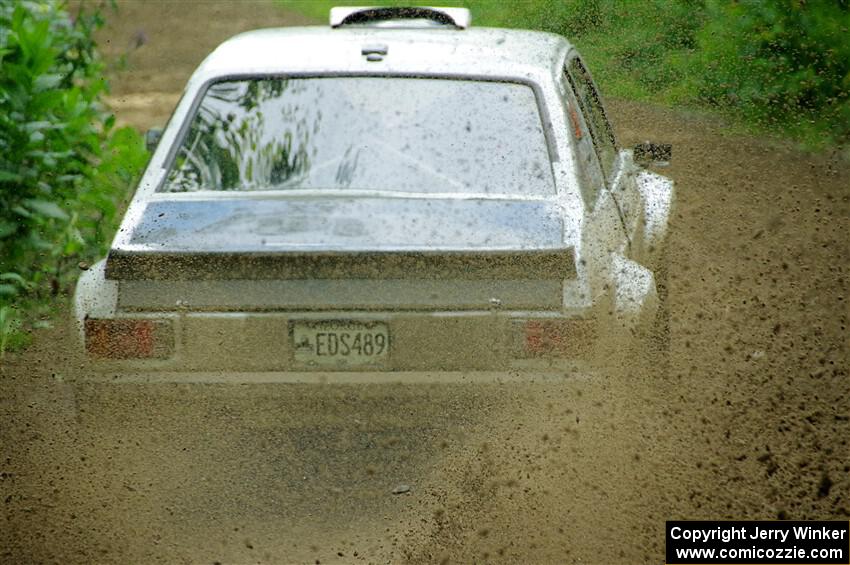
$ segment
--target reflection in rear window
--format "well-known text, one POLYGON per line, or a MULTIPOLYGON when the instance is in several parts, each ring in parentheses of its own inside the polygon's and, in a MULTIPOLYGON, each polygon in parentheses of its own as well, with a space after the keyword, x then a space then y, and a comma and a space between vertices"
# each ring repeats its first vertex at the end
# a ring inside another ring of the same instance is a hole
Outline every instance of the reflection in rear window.
POLYGON ((172 192, 215 190, 356 189, 400 192, 547 195, 555 192, 548 152, 534 91, 527 85, 513 83, 415 78, 338 77, 330 78, 274 78, 231 80, 213 84, 205 93, 161 190, 172 192))

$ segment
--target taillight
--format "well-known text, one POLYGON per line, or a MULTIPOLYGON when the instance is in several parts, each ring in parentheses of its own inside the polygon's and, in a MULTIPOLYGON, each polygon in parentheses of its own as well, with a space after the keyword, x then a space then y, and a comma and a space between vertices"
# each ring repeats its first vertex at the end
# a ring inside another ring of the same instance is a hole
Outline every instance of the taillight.
POLYGON ((543 356, 572 357, 585 357, 591 353, 597 335, 596 326, 593 320, 581 319, 568 319, 564 320, 528 320, 521 323, 519 335, 522 342, 520 349, 520 354, 528 357, 543 356))
POLYGON ((88 355, 98 358, 118 359, 167 358, 173 353, 174 336, 170 320, 132 319, 86 319, 85 324, 85 347, 88 355))

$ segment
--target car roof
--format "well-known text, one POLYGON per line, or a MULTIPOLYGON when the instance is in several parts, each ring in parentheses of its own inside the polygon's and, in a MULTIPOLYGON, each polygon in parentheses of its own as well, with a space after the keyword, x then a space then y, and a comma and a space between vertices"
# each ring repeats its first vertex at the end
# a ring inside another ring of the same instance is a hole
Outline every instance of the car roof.
POLYGON ((571 46, 563 37, 549 33, 498 28, 474 28, 461 30, 450 28, 392 28, 357 26, 334 29, 324 26, 264 29, 239 34, 220 45, 200 66, 193 79, 205 81, 224 76, 256 74, 295 73, 409 74, 456 75, 481 77, 534 79, 560 72, 558 68, 571 46), (369 61, 362 51, 365 47, 386 47, 387 53, 378 61, 369 61))

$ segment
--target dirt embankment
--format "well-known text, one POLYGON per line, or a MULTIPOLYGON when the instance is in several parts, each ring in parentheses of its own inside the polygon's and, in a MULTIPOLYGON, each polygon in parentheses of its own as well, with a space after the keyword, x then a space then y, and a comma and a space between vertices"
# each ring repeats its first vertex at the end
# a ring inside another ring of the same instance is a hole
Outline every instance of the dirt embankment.
MULTIPOLYGON (((658 375, 638 359, 623 375, 599 382, 576 380, 531 389, 496 386, 452 389, 396 387, 379 390, 204 386, 96 388, 59 386, 51 380, 69 345, 41 340, 30 353, 7 361, 0 376, 0 501, 0 561, 81 563, 416 562, 660 563, 663 558, 663 524, 666 519, 846 519, 850 514, 850 431, 849 340, 850 165, 828 156, 812 156, 771 140, 728 134, 721 120, 637 104, 614 102, 612 114, 623 144, 649 139, 674 143, 674 164, 664 172, 677 181, 678 199, 671 242, 671 354, 669 375, 658 375), (413 486, 410 494, 394 496, 388 493, 401 482, 413 486)), ((215 44, 239 30, 300 21, 269 2, 126 2, 102 38, 110 55, 141 43, 129 56, 130 70, 116 72, 112 99, 122 121, 145 127, 164 123, 192 69, 215 44)))

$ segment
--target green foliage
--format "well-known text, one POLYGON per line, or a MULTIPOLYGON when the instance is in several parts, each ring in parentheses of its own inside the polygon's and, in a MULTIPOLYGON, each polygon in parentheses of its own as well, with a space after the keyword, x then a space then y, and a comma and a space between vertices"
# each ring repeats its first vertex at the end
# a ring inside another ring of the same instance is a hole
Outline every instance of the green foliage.
POLYGON ((0 2, 0 354, 8 344, 14 329, 22 328, 74 279, 77 264, 103 253, 114 230, 118 207, 147 157, 141 139, 133 129, 113 130, 114 118, 105 111, 100 100, 107 87, 91 33, 103 23, 99 10, 70 17, 63 2, 53 1, 0 2))
POLYGON ((850 139, 850 12, 847 2, 786 0, 730 3, 713 0, 707 6, 707 25, 699 32, 700 56, 697 63, 704 73, 697 86, 699 96, 707 102, 742 112, 749 118, 769 126, 776 125, 800 130, 807 124, 816 124, 833 138, 829 141, 847 143, 850 139))
MULTIPOLYGON (((707 106, 721 110, 764 129, 786 133, 814 147, 850 142, 850 5, 849 0, 749 0, 733 2, 722 0, 524 0, 518 3, 495 0, 468 0, 456 3, 471 8, 474 24, 536 29, 562 34, 576 44, 607 96, 658 101, 674 105, 707 106)), ((283 5, 324 21, 333 2, 327 0, 281 0, 283 5)), ((368 1, 364 4, 398 4, 390 0, 368 1)))

